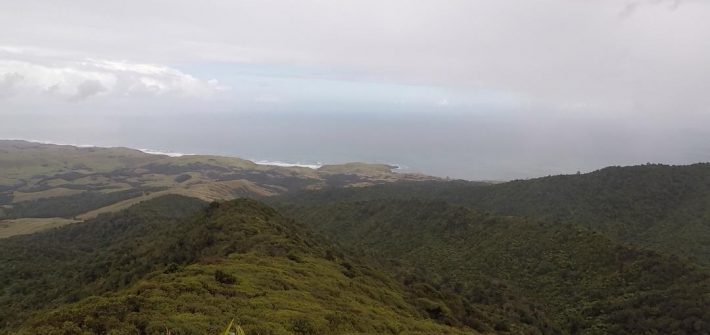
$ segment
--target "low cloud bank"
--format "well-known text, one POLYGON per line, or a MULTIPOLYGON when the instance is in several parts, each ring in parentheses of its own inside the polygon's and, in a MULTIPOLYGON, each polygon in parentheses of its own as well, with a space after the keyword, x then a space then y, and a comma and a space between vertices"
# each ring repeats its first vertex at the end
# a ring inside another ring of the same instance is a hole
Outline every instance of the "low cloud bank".
POLYGON ((71 101, 81 101, 89 98, 110 96, 117 97, 145 97, 166 96, 199 98, 211 96, 216 93, 228 89, 214 80, 203 80, 173 68, 161 65, 108 60, 83 58, 73 55, 58 55, 40 51, 17 48, 0 47, 0 98, 7 98, 17 96, 40 96, 44 98, 56 98, 71 101))

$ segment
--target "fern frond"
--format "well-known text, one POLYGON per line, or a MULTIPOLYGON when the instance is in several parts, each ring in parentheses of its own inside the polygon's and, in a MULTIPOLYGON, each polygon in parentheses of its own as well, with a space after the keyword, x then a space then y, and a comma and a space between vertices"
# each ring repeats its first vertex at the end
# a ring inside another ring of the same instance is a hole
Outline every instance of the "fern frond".
POLYGON ((228 327, 220 334, 223 335, 230 335, 230 330, 232 329, 234 321, 234 319, 232 319, 228 325, 228 327))

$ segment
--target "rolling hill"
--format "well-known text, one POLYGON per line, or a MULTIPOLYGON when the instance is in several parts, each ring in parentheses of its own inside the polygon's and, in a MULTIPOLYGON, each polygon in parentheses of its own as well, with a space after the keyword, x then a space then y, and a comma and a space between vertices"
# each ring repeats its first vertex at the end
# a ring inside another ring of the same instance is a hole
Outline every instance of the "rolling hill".
POLYGON ((102 213, 113 212, 127 208, 141 201, 168 194, 178 194, 198 198, 206 201, 275 195, 298 190, 331 187, 348 187, 365 186, 402 180, 430 180, 435 178, 417 174, 405 174, 393 172, 394 167, 380 164, 351 163, 339 165, 325 165, 318 169, 261 165, 240 158, 202 155, 189 155, 178 157, 150 154, 127 148, 80 147, 16 141, 0 140, 0 237, 36 231, 65 223, 90 219, 102 213))
POLYGON ((0 334, 165 334, 166 330, 173 334, 194 334, 215 333, 234 317, 248 334, 321 334, 325 333, 410 334, 476 334, 470 328, 433 319, 418 302, 426 296, 418 296, 385 272, 345 255, 313 236, 308 230, 270 208, 251 200, 237 200, 209 205, 199 200, 174 195, 156 198, 115 214, 105 214, 96 219, 36 234, 12 237, 0 241, 0 256, 3 266, 0 270, 0 305, 5 306, 0 313, 0 334))
POLYGON ((527 216, 549 222, 569 223, 579 225, 603 234, 618 242, 651 249, 664 253, 677 255, 699 264, 710 266, 710 164, 697 164, 684 166, 648 165, 621 167, 611 167, 585 174, 562 175, 492 184, 462 181, 429 181, 418 183, 403 182, 360 189, 334 189, 317 192, 306 192, 280 197, 278 201, 296 204, 317 204, 385 199, 421 199, 441 201, 499 215, 527 216))
POLYGON ((650 165, 607 168, 587 174, 564 175, 499 183, 447 181, 425 176, 392 172, 392 166, 358 163, 324 166, 318 169, 266 166, 235 158, 211 156, 168 157, 122 148, 82 148, 13 141, 0 142, 0 279, 0 334, 214 334, 233 317, 250 334, 708 334, 710 326, 710 163, 685 166, 650 165))

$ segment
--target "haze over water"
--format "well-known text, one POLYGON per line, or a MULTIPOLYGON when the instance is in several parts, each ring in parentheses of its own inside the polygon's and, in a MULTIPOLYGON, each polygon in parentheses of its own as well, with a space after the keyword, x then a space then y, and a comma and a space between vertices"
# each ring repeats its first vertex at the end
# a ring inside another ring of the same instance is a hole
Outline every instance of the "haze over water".
POLYGON ((454 178, 500 180, 589 171, 611 165, 655 163, 680 164, 710 161, 710 95, 706 94, 710 83, 710 2, 689 0, 503 1, 355 1, 322 2, 309 0, 296 2, 264 1, 217 2, 208 6, 189 1, 157 1, 85 2, 76 6, 47 1, 40 9, 31 1, 0 3, 0 138, 22 138, 55 142, 143 148, 179 152, 230 155, 249 159, 313 164, 358 161, 398 164, 423 173, 454 178))
POLYGON ((0 133, 9 138, 22 138, 65 143, 146 148, 162 151, 195 154, 214 154, 236 156, 247 159, 307 164, 359 161, 387 163, 403 166, 406 171, 416 171, 439 176, 479 180, 502 180, 588 171, 611 165, 629 165, 650 162, 677 164, 710 161, 710 135, 706 129, 664 129, 662 124, 638 122, 632 129, 623 123, 610 127, 602 120, 531 120, 523 122, 503 118, 479 117, 460 114, 432 119, 424 115, 412 116, 401 114, 387 116, 367 115, 328 116, 320 114, 292 117, 281 114, 207 115, 196 121, 194 115, 172 117, 169 126, 161 126, 167 121, 152 116, 113 119, 111 125, 97 119, 86 119, 90 127, 77 127, 74 121, 52 120, 51 126, 28 120, 22 129, 0 125, 0 133), (33 127, 41 129, 41 133, 26 136, 33 127))

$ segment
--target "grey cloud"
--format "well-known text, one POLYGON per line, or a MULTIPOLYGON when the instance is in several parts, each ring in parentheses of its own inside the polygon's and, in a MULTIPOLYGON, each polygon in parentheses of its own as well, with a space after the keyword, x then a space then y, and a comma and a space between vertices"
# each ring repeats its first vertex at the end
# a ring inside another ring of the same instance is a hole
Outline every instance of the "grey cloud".
POLYGON ((23 80, 24 77, 18 73, 12 72, 14 73, 6 73, 0 77, 0 97, 6 97, 11 95, 14 93, 15 85, 23 80))
MULTIPOLYGON (((616 0, 575 1, 475 0, 425 1, 396 0, 290 1, 212 1, 206 4, 183 0, 171 1, 170 7, 161 1, 129 1, 116 2, 78 1, 72 5, 56 2, 44 2, 40 12, 30 1, 0 3, 0 42, 17 45, 33 45, 56 50, 68 50, 91 57, 171 64, 225 62, 289 65, 339 69, 361 74, 367 80, 474 88, 510 92, 543 109, 561 110, 573 106, 587 106, 588 113, 666 113, 679 110, 671 101, 680 96, 698 106, 710 105, 710 98, 705 94, 688 95, 693 87, 710 87, 710 76, 692 74, 697 71, 707 72, 706 60, 710 54, 710 2, 667 0, 623 2, 616 0), (635 13, 625 19, 619 19, 619 12, 635 13), (63 20, 52 20, 53 13, 61 13, 63 20), (632 110, 645 105, 643 110, 632 110)), ((694 113, 703 112, 702 108, 696 107, 694 113)))
POLYGON ((16 51, 9 55, 3 53, 0 47, 0 89, 7 94, 20 95, 42 99, 47 99, 46 103, 51 103, 53 98, 66 99, 72 101, 79 101, 98 94, 109 98, 132 96, 152 97, 165 95, 174 98, 187 97, 196 98, 207 97, 226 89, 217 82, 212 80, 206 81, 167 66, 139 63, 81 58, 77 55, 60 57, 45 51, 16 51), (21 87, 16 87, 19 81, 23 81, 21 87))
POLYGON ((655 5, 666 4, 669 10, 673 11, 679 8, 683 2, 683 0, 650 0, 640 1, 629 1, 623 8, 618 15, 622 18, 628 18, 632 16, 639 8, 645 5, 655 5))
POLYGON ((103 86, 101 82, 97 80, 86 80, 78 85, 76 95, 72 96, 71 100, 78 101, 95 95, 103 92, 107 91, 107 88, 103 86))
POLYGON ((619 13, 619 17, 623 18, 627 18, 633 15, 633 14, 637 9, 640 3, 636 2, 629 2, 619 13))

